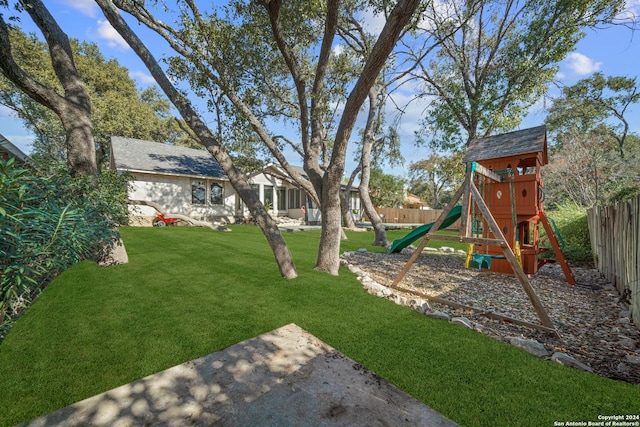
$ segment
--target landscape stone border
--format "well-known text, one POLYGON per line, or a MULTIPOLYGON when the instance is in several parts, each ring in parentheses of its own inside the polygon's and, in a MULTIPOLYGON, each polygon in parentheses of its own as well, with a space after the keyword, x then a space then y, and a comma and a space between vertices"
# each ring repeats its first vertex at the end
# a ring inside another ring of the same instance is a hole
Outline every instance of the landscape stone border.
MULTIPOLYGON (((474 330, 479 333, 483 333, 483 326, 463 316, 455 317, 441 311, 433 310, 428 301, 420 298, 408 298, 400 295, 393 290, 375 281, 362 269, 348 262, 348 258, 353 252, 344 252, 341 256, 341 263, 357 276, 363 287, 367 292, 378 297, 387 299, 432 318, 443 320, 474 330)), ((562 352, 556 352, 552 354, 538 341, 525 337, 507 337, 506 342, 513 346, 540 358, 558 363, 562 365, 593 373, 592 367, 562 352)), ((445 246, 439 249, 427 247, 424 251, 435 252, 440 252, 449 254, 456 253, 460 255, 467 255, 464 251, 445 246)), ((368 252, 367 248, 360 248, 356 252, 368 252)))

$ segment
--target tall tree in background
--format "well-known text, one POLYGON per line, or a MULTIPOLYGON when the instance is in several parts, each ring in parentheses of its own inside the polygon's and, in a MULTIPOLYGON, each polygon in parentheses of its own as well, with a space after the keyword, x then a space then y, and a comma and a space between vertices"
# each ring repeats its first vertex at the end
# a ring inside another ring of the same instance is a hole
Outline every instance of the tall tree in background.
MULTIPOLYGON (((392 164, 401 162, 402 158, 399 149, 399 139, 398 134, 392 126, 385 130, 385 116, 389 88, 402 78, 402 74, 396 74, 389 65, 378 77, 369 90, 367 97, 365 124, 361 131, 361 138, 357 145, 357 150, 354 157, 359 159, 357 165, 351 173, 348 183, 342 191, 342 207, 346 225, 354 227, 350 214, 348 199, 351 186, 358 175, 360 179, 358 188, 362 207, 372 225, 374 232, 374 246, 386 246, 387 242, 385 225, 376 210, 369 193, 370 176, 372 167, 381 167, 383 162, 388 161, 392 164)), ((364 61, 369 57, 376 38, 366 30, 363 22, 356 17, 362 10, 362 4, 355 2, 346 5, 346 11, 339 22, 338 30, 345 47, 344 52, 339 55, 339 59, 348 58, 345 62, 351 65, 350 69, 357 71, 359 67, 355 65, 364 61)), ((393 53, 387 61, 393 64, 395 55, 393 53)))
MULTIPOLYGON (((176 144, 187 143, 187 136, 170 113, 170 103, 153 87, 140 91, 128 74, 128 70, 112 59, 107 61, 94 43, 79 42, 73 39, 70 42, 77 70, 89 95, 92 109, 92 130, 96 145, 98 166, 102 165, 108 157, 111 136, 116 135, 176 144)), ((49 109, 34 101, 14 84, 0 76, 0 103, 15 111, 28 129, 36 136, 31 156, 36 159, 42 158, 48 163, 66 160, 66 140, 64 128, 57 115, 49 109)), ((62 91, 60 84, 48 62, 47 45, 37 40, 35 35, 28 36, 15 27, 9 31, 15 59, 28 74, 50 87, 62 91)))
POLYGON ((91 119, 91 105, 89 96, 75 65, 70 42, 67 36, 58 25, 42 2, 38 0, 21 0, 20 4, 39 28, 47 42, 51 63, 56 76, 64 91, 62 95, 55 89, 33 78, 14 60, 8 26, 4 19, 4 15, 0 14, 0 69, 5 77, 36 101, 55 112, 59 117, 65 130, 66 140, 67 163, 70 173, 81 175, 97 175, 97 165, 91 119))
POLYGON ((373 169, 371 172, 371 198, 376 207, 388 207, 392 208, 401 207, 405 198, 405 179, 394 175, 386 174, 381 169, 373 169))
POLYGON ((464 178, 464 169, 461 153, 448 156, 433 154, 427 159, 413 162, 409 165, 409 191, 423 199, 434 209, 442 209, 457 188, 462 182, 464 178))
POLYGON ((550 203, 559 204, 568 202, 587 207, 622 199, 627 195, 637 194, 640 190, 639 137, 629 131, 627 116, 640 101, 635 78, 621 77, 605 77, 599 72, 590 77, 581 80, 572 86, 563 88, 562 95, 553 101, 546 122, 552 144, 551 148, 550 165, 545 168, 544 175, 550 203))
POLYGON ((606 77, 598 71, 588 78, 580 80, 575 85, 563 88, 561 96, 553 101, 546 123, 550 133, 558 136, 557 142, 562 143, 561 135, 570 133, 574 130, 586 135, 594 132, 601 133, 603 137, 609 137, 616 141, 620 157, 625 158, 625 144, 629 131, 629 124, 627 118, 634 104, 640 103, 640 92, 635 79, 623 76, 612 76, 606 77))
POLYGON ((428 10, 435 25, 423 31, 441 42, 441 46, 434 55, 425 56, 422 51, 414 51, 413 56, 420 66, 414 77, 424 83, 424 96, 433 97, 424 122, 425 133, 422 138, 444 149, 464 147, 470 140, 515 128, 526 114, 528 108, 544 94, 557 71, 559 63, 584 35, 583 29, 611 23, 625 5, 617 0, 539 0, 527 1, 509 0, 498 2, 487 0, 468 2, 448 2, 428 10), (454 37, 449 37, 449 28, 457 23, 461 26, 454 37))
POLYGON ((403 30, 413 16, 419 0, 400 0, 391 11, 370 55, 364 63, 353 85, 344 91, 345 99, 329 149, 326 119, 331 107, 328 89, 333 82, 328 72, 342 1, 330 0, 326 5, 315 2, 286 2, 277 0, 252 2, 237 1, 230 4, 227 19, 220 18, 214 13, 204 13, 191 1, 180 7, 180 28, 175 28, 154 17, 154 13, 141 3, 99 0, 99 4, 112 24, 145 62, 160 85, 182 114, 184 119, 221 164, 235 188, 259 222, 269 216, 249 186, 246 192, 231 160, 225 158, 225 149, 192 109, 185 109, 186 101, 180 94, 170 94, 176 89, 160 73, 164 74, 148 51, 143 52, 130 29, 116 15, 113 5, 125 10, 167 40, 177 55, 170 59, 173 75, 189 81, 193 88, 215 88, 221 91, 247 121, 283 168, 296 180, 300 178, 263 122, 265 109, 278 110, 278 118, 292 120, 298 128, 305 169, 311 188, 304 188, 319 198, 322 217, 322 233, 315 269, 333 274, 338 274, 341 229, 340 186, 344 170, 347 146, 360 108, 403 30), (272 101, 256 102, 268 98, 272 101))

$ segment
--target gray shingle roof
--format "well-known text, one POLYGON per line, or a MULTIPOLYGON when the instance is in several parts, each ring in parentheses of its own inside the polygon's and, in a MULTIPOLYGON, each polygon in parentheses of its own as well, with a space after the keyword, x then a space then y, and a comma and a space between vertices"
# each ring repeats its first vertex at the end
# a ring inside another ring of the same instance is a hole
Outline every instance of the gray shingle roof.
POLYGON ((466 153, 463 159, 464 162, 476 161, 531 154, 542 152, 546 163, 547 149, 546 128, 545 125, 483 138, 475 139, 470 142, 466 153))
POLYGON ((16 146, 7 139, 2 135, 0 133, 0 159, 4 158, 15 157, 19 162, 23 163, 27 161, 28 156, 24 153, 16 146))
POLYGON ((150 172, 172 175, 182 175, 215 178, 226 178, 225 173, 211 154, 207 151, 130 138, 111 136, 112 156, 111 165, 119 170, 150 172))

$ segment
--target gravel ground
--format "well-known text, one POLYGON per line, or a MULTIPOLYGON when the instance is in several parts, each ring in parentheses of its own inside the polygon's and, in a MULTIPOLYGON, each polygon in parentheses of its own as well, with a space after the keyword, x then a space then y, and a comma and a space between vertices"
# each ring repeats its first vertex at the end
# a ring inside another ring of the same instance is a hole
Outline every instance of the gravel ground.
MULTIPOLYGON (((578 285, 573 287, 567 284, 560 266, 549 263, 530 279, 531 284, 554 324, 560 336, 528 327, 490 319, 478 313, 490 312, 537 324, 541 324, 526 294, 515 276, 464 269, 464 256, 427 253, 420 256, 398 286, 472 307, 476 310, 455 309, 447 305, 429 302, 432 310, 446 313, 452 316, 465 316, 478 325, 482 333, 500 340, 506 341, 508 337, 520 336, 541 342, 550 352, 562 352, 590 366, 596 374, 632 383, 640 383, 640 333, 630 320, 628 309, 613 286, 605 281, 597 270, 580 268, 572 269, 578 285)), ((355 252, 345 257, 346 261, 367 273, 377 283, 389 286, 406 263, 411 253, 387 254, 364 252, 355 252)))

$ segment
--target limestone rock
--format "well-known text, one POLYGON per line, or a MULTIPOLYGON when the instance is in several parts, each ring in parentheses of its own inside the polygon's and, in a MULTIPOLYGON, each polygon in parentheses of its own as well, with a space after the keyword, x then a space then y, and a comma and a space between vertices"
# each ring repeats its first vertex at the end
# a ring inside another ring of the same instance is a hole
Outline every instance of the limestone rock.
POLYGON ((384 287, 382 287, 382 289, 376 293, 376 296, 381 297, 387 297, 391 295, 392 295, 392 293, 388 288, 384 287))
POLYGON ((103 267, 111 266, 128 263, 128 255, 122 239, 120 237, 111 247, 108 254, 101 260, 99 261, 99 265, 103 267))
POLYGON ((436 319, 451 321, 451 316, 448 314, 441 311, 430 311, 425 313, 426 316, 436 319))
POLYGON ((636 344, 635 340, 626 336, 622 335, 619 335, 620 339, 617 343, 618 346, 625 349, 630 350, 635 350, 636 344))
POLYGON ((367 274, 364 271, 357 267, 354 267, 350 269, 352 273, 353 273, 358 276, 363 276, 367 274))
POLYGON ((559 363, 565 366, 571 367, 585 371, 589 372, 593 372, 591 367, 579 361, 564 353, 559 352, 555 352, 551 357, 552 361, 559 363))
POLYGON ((548 357, 549 353, 546 348, 542 344, 537 341, 531 339, 527 339, 522 337, 509 337, 508 342, 513 346, 541 358, 548 357))
POLYGON ((640 356, 634 355, 626 355, 625 358, 627 363, 635 365, 640 365, 640 356))
POLYGON ((623 362, 620 362, 617 366, 616 368, 618 372, 625 374, 630 372, 631 369, 630 366, 623 362))
POLYGON ((472 322, 467 318, 463 316, 464 317, 455 317, 451 319, 451 323, 452 323, 464 326, 470 329, 474 329, 474 326, 472 322))
POLYGON ((440 251, 447 253, 454 253, 456 249, 449 247, 444 246, 440 248, 440 251))
POLYGON ((416 299, 412 299, 408 301, 408 305, 414 309, 415 310, 423 313, 425 309, 425 307, 430 308, 428 302, 422 299, 418 298, 416 299))

